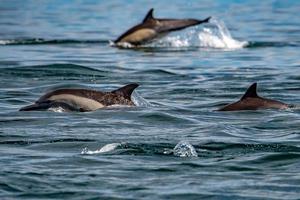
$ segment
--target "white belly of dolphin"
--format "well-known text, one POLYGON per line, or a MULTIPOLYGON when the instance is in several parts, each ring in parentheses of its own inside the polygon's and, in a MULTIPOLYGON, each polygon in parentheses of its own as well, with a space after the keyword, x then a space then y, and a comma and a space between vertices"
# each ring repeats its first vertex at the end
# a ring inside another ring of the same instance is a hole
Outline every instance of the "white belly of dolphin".
POLYGON ((120 42, 127 42, 132 43, 141 42, 147 40, 149 40, 153 39, 157 35, 156 31, 152 29, 145 28, 136 31, 124 37, 120 42))
POLYGON ((82 109, 91 111, 99 109, 104 107, 104 105, 92 99, 87 98, 74 95, 70 94, 61 94, 59 95, 54 95, 48 98, 48 100, 60 102, 64 102, 82 109))

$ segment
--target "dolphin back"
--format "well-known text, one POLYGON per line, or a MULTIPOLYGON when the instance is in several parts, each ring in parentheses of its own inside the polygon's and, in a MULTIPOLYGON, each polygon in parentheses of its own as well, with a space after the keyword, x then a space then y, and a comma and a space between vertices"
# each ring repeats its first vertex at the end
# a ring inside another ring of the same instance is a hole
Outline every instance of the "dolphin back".
POLYGON ((157 31, 160 32, 167 32, 181 30, 186 28, 204 23, 208 23, 211 17, 209 17, 203 20, 193 19, 157 19, 158 21, 157 31))

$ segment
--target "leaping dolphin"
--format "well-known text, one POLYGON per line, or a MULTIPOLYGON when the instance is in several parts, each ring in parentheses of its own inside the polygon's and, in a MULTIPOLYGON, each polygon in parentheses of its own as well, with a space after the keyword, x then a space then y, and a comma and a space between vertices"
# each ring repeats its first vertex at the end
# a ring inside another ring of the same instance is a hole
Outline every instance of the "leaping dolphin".
POLYGON ((93 111, 105 107, 113 105, 126 105, 133 106, 135 105, 131 99, 131 95, 134 89, 138 87, 138 84, 134 83, 125 86, 113 91, 109 92, 104 92, 92 90, 84 89, 60 89, 47 93, 38 99, 34 104, 21 108, 20 111, 46 110, 53 107, 60 107, 67 111, 81 111, 79 112, 93 111))
POLYGON ((257 91, 257 83, 253 83, 247 90, 240 100, 231 104, 229 104, 222 108, 217 111, 230 111, 249 110, 268 109, 285 109, 293 107, 294 106, 283 103, 279 101, 269 99, 258 96, 257 91))
POLYGON ((187 28, 188 27, 197 25, 203 23, 208 23, 211 17, 209 17, 203 20, 193 19, 164 19, 154 18, 153 15, 153 8, 151 8, 148 12, 143 21, 139 24, 131 28, 120 36, 120 37, 113 42, 117 45, 121 43, 129 43, 136 46, 139 45, 149 42, 172 31, 175 31, 187 28))

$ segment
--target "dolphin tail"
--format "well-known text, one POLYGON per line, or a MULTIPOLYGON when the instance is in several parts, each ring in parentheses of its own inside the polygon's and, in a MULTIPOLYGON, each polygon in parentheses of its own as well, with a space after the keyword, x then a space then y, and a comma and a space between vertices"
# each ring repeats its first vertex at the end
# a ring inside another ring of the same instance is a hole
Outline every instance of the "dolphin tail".
POLYGON ((204 23, 209 23, 209 21, 211 18, 211 16, 207 17, 207 18, 203 20, 199 20, 199 24, 204 23))

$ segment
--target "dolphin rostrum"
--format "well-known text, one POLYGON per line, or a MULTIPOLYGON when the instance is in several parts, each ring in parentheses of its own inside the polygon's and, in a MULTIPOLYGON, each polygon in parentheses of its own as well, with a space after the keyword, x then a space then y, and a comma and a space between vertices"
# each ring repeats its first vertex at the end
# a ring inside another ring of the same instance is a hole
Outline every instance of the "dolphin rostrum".
POLYGON ((209 22, 210 17, 207 18, 203 20, 191 19, 164 19, 154 18, 153 15, 153 8, 151 8, 148 12, 143 21, 139 24, 131 28, 120 36, 120 37, 113 42, 117 45, 121 43, 128 43, 132 45, 140 45, 151 41, 154 39, 164 35, 172 31, 175 31, 183 29, 188 27, 197 25, 202 23, 206 23, 209 22))
POLYGON ((229 104, 222 108, 217 111, 229 111, 248 110, 268 109, 285 109, 293 107, 294 106, 283 103, 279 101, 269 99, 258 96, 257 91, 257 83, 253 83, 247 90, 240 100, 231 104, 229 104))
POLYGON ((104 92, 92 90, 84 89, 61 89, 55 90, 45 94, 37 100, 34 104, 21 108, 20 111, 46 110, 50 108, 56 107, 60 107, 67 111, 81 111, 79 112, 93 111, 105 107, 113 105, 126 105, 133 106, 135 105, 131 99, 131 95, 134 89, 138 87, 138 84, 134 83, 125 86, 113 91, 109 92, 104 92))

